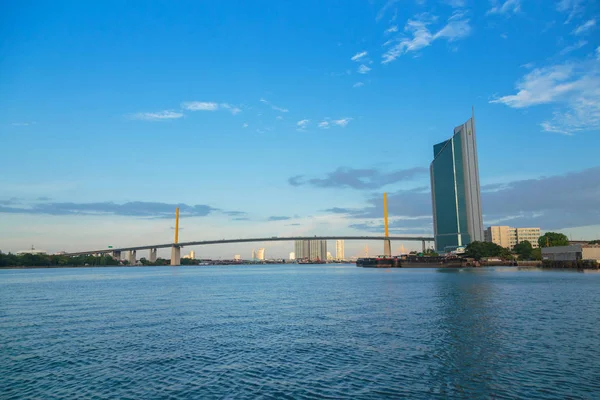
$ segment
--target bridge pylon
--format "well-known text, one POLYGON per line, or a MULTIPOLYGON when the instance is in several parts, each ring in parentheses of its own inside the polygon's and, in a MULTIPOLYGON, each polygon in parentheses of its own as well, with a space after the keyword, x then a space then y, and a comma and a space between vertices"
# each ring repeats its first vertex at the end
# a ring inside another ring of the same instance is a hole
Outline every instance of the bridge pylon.
MULTIPOLYGON (((384 221, 385 237, 388 238, 389 236, 388 216, 387 201, 387 193, 384 193, 384 197, 383 198, 384 202, 383 206, 384 216, 384 221)), ((384 242, 384 254, 387 258, 391 256, 391 243, 390 239, 385 239, 384 242)))
POLYGON ((173 266, 177 266, 181 265, 181 247, 177 245, 174 244, 171 248, 171 254, 170 265, 173 266))
POLYGON ((176 212, 175 233, 174 243, 171 248, 171 252, 170 265, 173 266, 177 266, 181 265, 181 249, 178 243, 179 220, 179 208, 176 208, 176 212))

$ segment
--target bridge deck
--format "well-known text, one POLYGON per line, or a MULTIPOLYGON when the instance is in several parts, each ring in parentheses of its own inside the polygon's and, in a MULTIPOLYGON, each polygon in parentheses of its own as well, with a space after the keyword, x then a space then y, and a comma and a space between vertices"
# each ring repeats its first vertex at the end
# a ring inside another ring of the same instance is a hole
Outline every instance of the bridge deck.
POLYGON ((163 248, 169 248, 173 246, 183 247, 204 245, 253 242, 284 241, 307 240, 376 240, 415 241, 424 241, 429 242, 434 240, 434 237, 409 236, 391 236, 387 237, 383 236, 302 236, 300 237, 276 237, 254 238, 227 239, 215 240, 209 240, 173 243, 139 246, 95 250, 67 253, 65 254, 70 256, 80 255, 102 253, 110 253, 114 251, 145 250, 163 248))

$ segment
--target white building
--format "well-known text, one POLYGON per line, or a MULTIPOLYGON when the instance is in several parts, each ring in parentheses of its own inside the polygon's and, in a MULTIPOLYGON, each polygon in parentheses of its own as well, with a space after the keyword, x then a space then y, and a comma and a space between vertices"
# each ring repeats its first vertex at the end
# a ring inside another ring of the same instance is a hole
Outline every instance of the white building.
POLYGON ((290 252, 289 255, 289 260, 293 260, 292 261, 296 259, 295 252, 290 252))
POLYGON ((505 248, 512 249, 517 244, 526 240, 530 242, 533 248, 538 248, 538 240, 541 235, 540 228, 516 228, 508 226, 489 226, 484 232, 484 237, 485 241, 494 243, 505 248))
POLYGON ((344 250, 344 240, 336 240, 336 259, 339 260, 343 260, 345 259, 344 250))
POLYGON ((234 260, 237 261, 241 261, 241 255, 237 254, 238 255, 234 255, 234 260))
POLYGON ((260 247, 256 253, 256 259, 262 261, 266 260, 265 259, 265 249, 260 247))
POLYGON ((327 252, 327 260, 329 261, 333 260, 333 256, 332 256, 331 252, 327 252))

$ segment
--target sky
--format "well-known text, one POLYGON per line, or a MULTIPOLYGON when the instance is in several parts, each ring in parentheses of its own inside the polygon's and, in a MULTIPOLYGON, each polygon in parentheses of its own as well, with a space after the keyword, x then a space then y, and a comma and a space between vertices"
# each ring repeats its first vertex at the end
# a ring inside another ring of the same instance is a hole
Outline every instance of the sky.
MULTIPOLYGON (((433 235, 429 171, 434 145, 446 139, 475 112, 484 225, 532 226, 565 233, 573 239, 600 239, 600 2, 579 0, 454 0, 204 1, 22 1, 0 3, 0 250, 13 252, 32 247, 57 252, 172 242, 175 207, 181 207, 180 241, 251 237, 309 235, 375 235, 383 232, 382 193, 388 192, 391 235, 433 235)), ((197 257, 232 258, 235 253, 249 258, 253 248, 266 247, 266 257, 287 257, 294 243, 260 243, 194 248, 197 257)), ((363 255, 366 242, 346 243, 346 256, 363 255)), ((400 245, 417 249, 421 243, 392 243, 394 253, 400 245)), ((371 254, 383 251, 381 243, 371 242, 371 254)))

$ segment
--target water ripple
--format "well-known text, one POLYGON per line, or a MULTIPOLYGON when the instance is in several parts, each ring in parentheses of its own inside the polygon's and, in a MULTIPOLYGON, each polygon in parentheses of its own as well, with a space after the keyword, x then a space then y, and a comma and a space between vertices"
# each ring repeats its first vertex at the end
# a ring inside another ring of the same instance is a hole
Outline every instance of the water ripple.
POLYGON ((243 267, 58 269, 0 271, 0 397, 8 399, 34 398, 55 399, 74 398, 273 399, 410 398, 433 399, 459 398, 600 399, 600 274, 561 272, 518 271, 510 268, 471 270, 366 270, 348 266, 248 266, 243 267))

